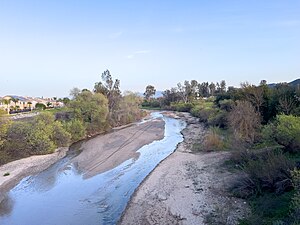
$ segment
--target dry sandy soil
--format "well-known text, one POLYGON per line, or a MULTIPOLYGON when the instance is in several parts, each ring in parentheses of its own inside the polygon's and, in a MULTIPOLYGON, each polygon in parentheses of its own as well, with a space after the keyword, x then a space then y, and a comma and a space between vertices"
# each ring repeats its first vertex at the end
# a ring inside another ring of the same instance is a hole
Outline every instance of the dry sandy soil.
POLYGON ((229 154, 225 152, 197 153, 192 153, 191 149, 193 141, 203 138, 205 134, 205 130, 201 124, 187 114, 175 114, 175 117, 181 116, 188 122, 188 126, 183 132, 185 139, 178 147, 176 151, 159 165, 144 181, 136 191, 128 205, 119 223, 123 225, 140 224, 147 225, 162 224, 166 225, 183 224, 194 225, 209 224, 237 224, 238 219, 244 217, 248 212, 248 204, 242 200, 232 197, 227 190, 231 180, 235 177, 223 167, 223 163, 229 154))
POLYGON ((155 140, 163 139, 164 135, 164 128, 165 122, 161 119, 153 119, 143 123, 138 123, 132 126, 104 135, 98 136, 84 143, 82 146, 85 150, 71 161, 83 173, 83 177, 86 178, 99 174, 114 168, 123 162, 131 158, 137 158, 141 154, 136 151, 143 146, 149 144, 155 140))

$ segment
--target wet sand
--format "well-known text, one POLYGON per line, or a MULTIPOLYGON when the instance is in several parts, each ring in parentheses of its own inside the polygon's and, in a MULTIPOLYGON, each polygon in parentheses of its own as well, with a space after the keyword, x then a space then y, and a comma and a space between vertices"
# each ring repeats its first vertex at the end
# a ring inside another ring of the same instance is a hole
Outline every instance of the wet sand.
POLYGON ((143 182, 135 192, 131 199, 119 223, 123 225, 139 224, 141 225, 168 224, 172 225, 177 224, 199 225, 208 223, 211 224, 238 224, 238 219, 246 215, 248 211, 248 205, 241 199, 235 198, 230 195, 227 190, 231 180, 236 176, 225 169, 222 165, 225 160, 229 156, 229 152, 193 153, 191 150, 192 144, 194 140, 198 140, 204 137, 206 130, 196 119, 186 114, 179 114, 167 113, 171 116, 180 117, 188 122, 188 127, 182 131, 185 139, 178 147, 174 153, 158 165, 148 177, 143 182))
MULTIPOLYGON (((136 152, 139 148, 156 140, 161 140, 164 136, 164 122, 161 118, 154 120, 150 120, 141 124, 133 124, 130 126, 123 128, 118 128, 111 133, 97 136, 83 143, 83 147, 88 149, 73 159, 73 163, 83 172, 85 178, 90 177, 113 168, 128 159, 139 156, 136 152)), ((19 181, 27 176, 35 174, 44 170, 65 156, 69 148, 59 148, 53 154, 45 155, 33 156, 15 161, 1 166, 0 169, 0 203, 4 197, 4 193, 8 191, 16 185, 19 181), (10 174, 7 176, 2 176, 6 173, 10 174)))
POLYGON ((165 122, 161 119, 155 119, 141 124, 137 124, 108 134, 96 137, 84 143, 82 146, 85 150, 72 160, 77 169, 83 173, 83 177, 86 178, 99 174, 112 169, 128 159, 140 157, 137 151, 143 146, 152 143, 153 141, 163 139, 164 135, 164 128, 165 122))
POLYGON ((53 154, 33 156, 18 160, 5 164, 0 167, 0 203, 4 197, 4 193, 8 191, 16 185, 19 181, 25 177, 42 171, 61 159, 65 156, 68 150, 67 146, 63 148, 58 148, 53 154), (8 176, 4 176, 5 172, 10 174, 8 176))

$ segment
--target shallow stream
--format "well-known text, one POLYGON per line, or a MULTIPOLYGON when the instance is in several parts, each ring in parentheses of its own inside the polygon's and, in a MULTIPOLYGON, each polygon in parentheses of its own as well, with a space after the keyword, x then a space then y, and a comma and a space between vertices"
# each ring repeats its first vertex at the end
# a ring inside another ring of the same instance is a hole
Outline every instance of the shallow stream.
POLYGON ((163 139, 144 146, 137 151, 140 153, 139 158, 129 159, 113 169, 84 180, 82 175, 71 162, 72 157, 76 156, 76 150, 71 150, 67 156, 39 174, 24 178, 18 185, 8 192, 6 198, 0 205, 0 225, 88 225, 116 224, 125 208, 130 198, 134 191, 148 174, 164 159, 174 151, 176 147, 183 139, 181 132, 186 125, 183 121, 164 116, 159 113, 153 113, 152 118, 162 118, 165 122, 165 133, 163 139))

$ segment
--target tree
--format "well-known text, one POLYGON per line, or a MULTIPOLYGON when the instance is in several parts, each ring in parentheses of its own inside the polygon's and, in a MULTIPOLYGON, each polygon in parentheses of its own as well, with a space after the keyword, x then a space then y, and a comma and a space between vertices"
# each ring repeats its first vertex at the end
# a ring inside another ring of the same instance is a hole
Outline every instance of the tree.
POLYGON ((61 101, 63 102, 65 106, 69 104, 70 100, 68 97, 64 97, 61 101))
POLYGON ((183 102, 186 103, 189 101, 190 90, 190 86, 187 80, 186 82, 185 80, 184 85, 180 84, 182 83, 178 83, 177 86, 178 94, 183 102))
POLYGON ((118 104, 121 98, 120 84, 120 80, 116 78, 114 82, 109 70, 107 70, 102 73, 101 78, 103 82, 104 83, 100 82, 95 83, 94 88, 94 92, 96 93, 100 93, 107 97, 109 105, 109 111, 112 115, 113 111, 114 109, 115 111, 118 107, 118 104))
POLYGON ((78 119, 74 119, 66 123, 65 124, 65 128, 71 135, 71 139, 73 142, 78 141, 85 137, 86 135, 86 129, 82 121, 78 119))
POLYGON ((198 96, 198 82, 195 80, 191 80, 190 84, 191 88, 191 96, 192 100, 196 99, 198 96))
POLYGON ((32 104, 32 101, 31 103, 30 101, 26 103, 29 105, 29 109, 32 110, 32 106, 31 108, 32 104))
POLYGON ((163 93, 163 97, 162 104, 166 106, 171 106, 169 105, 173 102, 177 102, 181 99, 176 88, 172 88, 169 90, 165 90, 163 93))
POLYGON ((42 103, 37 103, 35 106, 35 108, 41 110, 45 110, 46 108, 46 106, 42 103))
POLYGON ((296 102, 296 101, 293 96, 289 96, 285 95, 279 98, 279 107, 284 114, 289 115, 294 108, 295 108, 296 102))
POLYGON ((220 84, 220 91, 221 93, 225 93, 226 91, 226 84, 225 80, 222 80, 220 84))
POLYGON ((6 104, 7 108, 7 114, 9 114, 9 110, 10 112, 9 107, 11 101, 10 97, 9 99, 3 99, 3 103, 6 104))
POLYGON ((73 98, 71 99, 75 99, 81 92, 81 90, 79 88, 75 87, 70 90, 70 96, 73 98))
POLYGON ((143 101, 142 97, 141 97, 137 94, 132 92, 126 91, 124 94, 120 103, 120 109, 118 113, 118 121, 120 125, 127 124, 135 121, 138 119, 140 119, 143 114, 139 107, 140 105, 143 101))
POLYGON ((12 97, 11 100, 12 101, 15 103, 15 109, 17 109, 17 105, 16 105, 19 100, 20 99, 16 98, 12 97))
POLYGON ((200 84, 198 84, 199 95, 202 97, 208 97, 209 95, 209 86, 208 82, 204 82, 200 84))
POLYGON ((75 99, 70 102, 69 106, 72 111, 73 117, 78 120, 82 121, 84 125, 87 129, 88 134, 93 134, 98 133, 105 130, 108 126, 107 119, 109 111, 108 106, 108 100, 103 94, 99 93, 94 93, 87 91, 85 91, 77 95, 76 99, 75 99))
POLYGON ((53 104, 51 102, 47 102, 47 107, 49 107, 53 104))
POLYGON ((257 130, 259 129, 260 125, 260 117, 258 113, 250 102, 246 101, 237 101, 231 112, 229 114, 229 122, 230 126, 233 130, 236 136, 237 137, 242 140, 251 143, 253 143, 257 134, 257 130))
POLYGON ((148 101, 155 95, 156 91, 155 87, 152 85, 147 85, 144 93, 145 99, 148 101))
POLYGON ((241 90, 242 95, 244 99, 245 100, 251 102, 255 108, 257 112, 260 112, 260 109, 264 102, 264 88, 261 86, 257 87, 246 82, 241 84, 242 89, 241 90))
POLYGON ((209 84, 209 88, 210 96, 214 96, 215 94, 216 89, 216 85, 212 82, 209 84))

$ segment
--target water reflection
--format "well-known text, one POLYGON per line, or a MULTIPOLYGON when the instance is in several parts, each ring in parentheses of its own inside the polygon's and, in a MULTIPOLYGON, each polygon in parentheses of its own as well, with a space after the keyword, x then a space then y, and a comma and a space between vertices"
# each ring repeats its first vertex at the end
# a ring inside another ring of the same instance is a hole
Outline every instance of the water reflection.
POLYGON ((5 195, 0 205, 0 216, 8 215, 12 212, 14 201, 8 196, 10 195, 5 194, 5 195))

